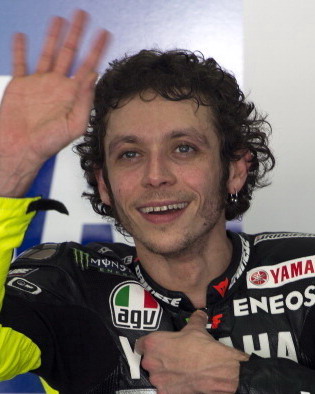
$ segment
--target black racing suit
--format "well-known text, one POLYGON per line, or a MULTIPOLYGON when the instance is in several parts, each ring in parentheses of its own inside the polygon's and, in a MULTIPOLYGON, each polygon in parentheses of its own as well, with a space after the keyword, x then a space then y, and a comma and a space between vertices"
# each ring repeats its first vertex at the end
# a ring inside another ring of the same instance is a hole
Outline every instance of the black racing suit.
MULTIPOLYGON (((141 336, 157 330, 180 331, 195 308, 182 292, 169 291, 156 284, 144 271, 133 247, 122 244, 92 244, 85 246, 70 242, 59 244, 43 244, 24 252, 11 266, 7 281, 6 293, 0 318, 0 324, 23 334, 36 344, 41 352, 40 366, 33 371, 62 393, 129 393, 148 394, 156 392, 149 381, 148 374, 140 367, 140 358, 134 351, 135 340, 141 336)), ((227 232, 233 246, 233 255, 230 265, 224 273, 209 284, 207 295, 208 330, 211 335, 223 343, 253 355, 248 362, 242 363, 238 393, 290 394, 315 393, 315 272, 315 239, 313 235, 294 233, 264 233, 257 236, 227 232)))

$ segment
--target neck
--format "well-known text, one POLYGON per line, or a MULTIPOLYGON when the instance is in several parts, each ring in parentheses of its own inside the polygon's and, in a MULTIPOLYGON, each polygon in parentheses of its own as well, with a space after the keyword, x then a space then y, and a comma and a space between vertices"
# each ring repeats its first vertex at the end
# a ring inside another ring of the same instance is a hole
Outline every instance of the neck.
POLYGON ((206 295, 209 282, 223 273, 229 265, 232 254, 232 245, 226 234, 224 225, 222 229, 213 229, 210 234, 207 234, 206 239, 201 239, 188 249, 173 255, 162 255, 154 253, 145 248, 143 244, 135 241, 136 245, 137 253, 143 267, 153 280, 163 287, 170 290, 176 291, 180 291, 187 295, 196 308, 201 308, 206 306, 206 295))

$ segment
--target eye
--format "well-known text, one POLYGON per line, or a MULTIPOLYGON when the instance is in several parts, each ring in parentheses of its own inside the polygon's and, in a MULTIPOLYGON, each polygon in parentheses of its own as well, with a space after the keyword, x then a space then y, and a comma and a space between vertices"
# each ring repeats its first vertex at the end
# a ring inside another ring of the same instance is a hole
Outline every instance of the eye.
POLYGON ((125 159, 133 159, 139 156, 139 154, 137 152, 133 151, 125 151, 127 152, 123 152, 120 156, 120 158, 125 159))
POLYGON ((196 151, 196 149, 190 145, 186 144, 182 144, 178 146, 175 151, 178 153, 190 153, 196 151))

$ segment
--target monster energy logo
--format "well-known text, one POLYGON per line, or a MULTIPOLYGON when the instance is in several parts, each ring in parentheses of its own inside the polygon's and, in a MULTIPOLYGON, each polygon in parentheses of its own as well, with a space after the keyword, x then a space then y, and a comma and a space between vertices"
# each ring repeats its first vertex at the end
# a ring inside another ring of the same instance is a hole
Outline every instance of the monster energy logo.
POLYGON ((78 249, 74 248, 73 247, 74 257, 76 262, 80 267, 83 270, 88 269, 90 255, 88 253, 78 249))
POLYGON ((76 263, 83 271, 92 268, 96 269, 101 272, 127 277, 135 277, 129 269, 128 269, 126 265, 118 261, 105 258, 94 258, 88 253, 76 248, 72 248, 73 250, 74 256, 76 263))

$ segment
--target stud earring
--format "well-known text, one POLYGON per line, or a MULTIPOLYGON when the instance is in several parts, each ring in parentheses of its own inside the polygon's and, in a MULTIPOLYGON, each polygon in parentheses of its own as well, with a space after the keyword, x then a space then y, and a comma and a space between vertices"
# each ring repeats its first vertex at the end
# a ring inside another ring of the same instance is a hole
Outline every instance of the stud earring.
POLYGON ((233 194, 234 193, 229 193, 229 202, 232 204, 237 204, 238 202, 238 193, 235 189, 235 193, 233 194))

